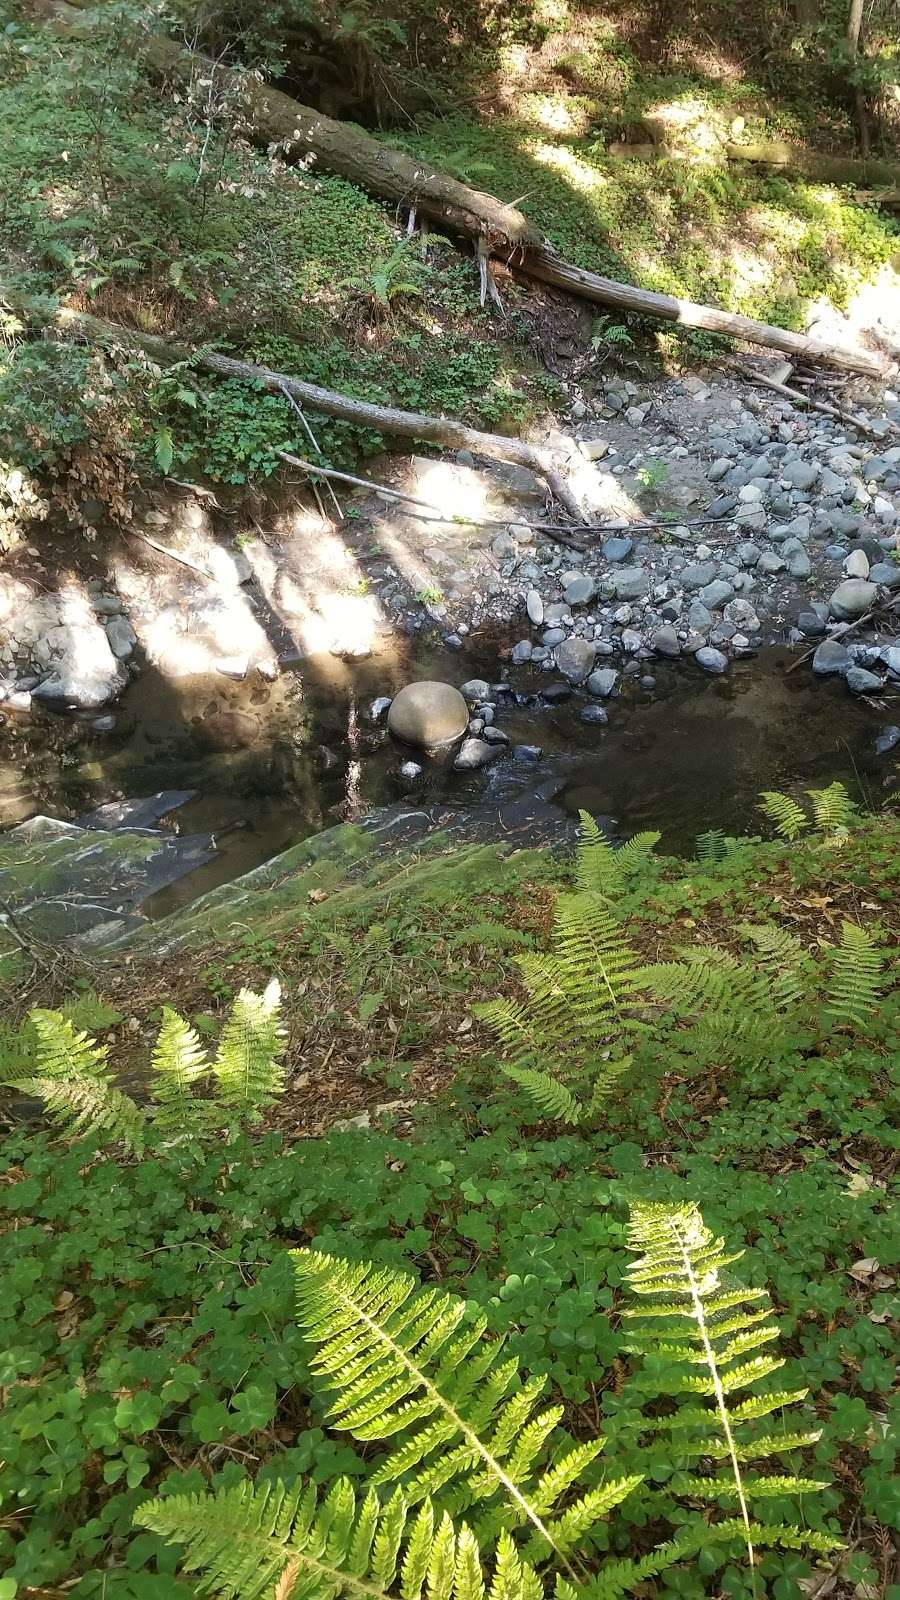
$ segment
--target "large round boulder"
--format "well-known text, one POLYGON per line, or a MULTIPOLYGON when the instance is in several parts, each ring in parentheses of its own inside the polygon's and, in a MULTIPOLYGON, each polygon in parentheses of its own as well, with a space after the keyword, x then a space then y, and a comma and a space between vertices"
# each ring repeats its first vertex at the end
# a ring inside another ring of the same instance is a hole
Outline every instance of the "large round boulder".
POLYGON ((406 685, 392 701, 388 715, 388 728, 396 738, 407 744, 420 747, 433 747, 455 743, 467 730, 469 715, 465 699, 458 689, 444 682, 424 680, 406 685))

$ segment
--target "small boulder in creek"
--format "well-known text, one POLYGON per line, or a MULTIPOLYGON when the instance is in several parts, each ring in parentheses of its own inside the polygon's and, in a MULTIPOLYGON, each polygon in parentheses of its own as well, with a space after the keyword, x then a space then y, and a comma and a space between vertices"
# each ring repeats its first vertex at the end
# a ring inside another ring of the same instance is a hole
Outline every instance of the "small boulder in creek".
POLYGON ((866 694, 880 691, 883 687, 882 681, 876 674, 861 666, 855 665, 847 671, 845 680, 851 691, 857 694, 866 694))
POLYGON ((891 752, 900 742, 900 727, 891 724, 881 727, 875 740, 874 747, 876 754, 882 755, 891 752))
MULTIPOLYGON (((425 748, 451 744, 463 736, 468 724, 468 710, 462 693, 451 685, 438 681, 425 680, 406 685, 393 699, 388 714, 388 728, 393 735, 404 743, 425 748)), ((486 692, 488 685, 475 679, 486 692)))
POLYGON ((845 676, 853 664, 852 659, 846 647, 838 640, 826 639, 816 649, 812 662, 812 670, 816 676, 845 676))
POLYGON ((553 653, 555 665, 559 671, 570 683, 577 684, 582 683, 592 670, 596 657, 594 644, 575 635, 564 640, 556 646, 553 653))
POLYGON ((480 769, 496 759, 500 752, 501 746, 491 744, 480 738, 470 737, 464 740, 453 763, 455 771, 471 771, 480 769))
POLYGON ((841 620, 854 620, 864 615, 874 602, 878 593, 877 585, 861 578, 848 578, 838 585, 829 600, 829 610, 832 616, 841 620))
POLYGON ((706 672, 714 674, 722 674, 726 672, 729 664, 727 656, 721 651, 709 646, 704 646, 695 653, 695 660, 706 672))

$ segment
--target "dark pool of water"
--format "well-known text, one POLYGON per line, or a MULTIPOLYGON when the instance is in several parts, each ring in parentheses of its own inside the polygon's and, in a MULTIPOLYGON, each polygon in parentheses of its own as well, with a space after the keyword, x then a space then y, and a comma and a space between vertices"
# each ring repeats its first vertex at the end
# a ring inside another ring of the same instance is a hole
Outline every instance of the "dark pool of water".
POLYGON ((580 695, 550 709, 538 696, 548 677, 528 668, 509 675, 514 696, 500 697, 496 721, 514 744, 540 745, 544 754, 536 766, 505 756, 486 774, 456 775, 447 764, 430 763, 412 789, 399 776, 400 763, 407 758, 367 716, 370 702, 412 678, 440 677, 459 683, 472 676, 497 677, 497 640, 482 639, 458 655, 420 639, 358 664, 313 661, 278 683, 231 684, 221 679, 170 683, 154 673, 144 672, 126 694, 111 735, 46 717, 0 759, 0 802, 15 795, 4 821, 41 811, 66 817, 113 798, 172 788, 194 788, 198 796, 178 811, 174 824, 183 832, 214 831, 219 837, 217 858, 144 908, 156 915, 250 869, 307 835, 401 797, 486 807, 551 777, 559 782, 558 803, 571 813, 583 808, 606 819, 624 836, 646 827, 661 830, 663 849, 689 852, 698 833, 715 826, 733 834, 756 829, 758 791, 768 788, 796 791, 840 778, 864 802, 877 808, 898 792, 896 758, 876 756, 873 743, 881 724, 900 721, 900 696, 878 705, 851 697, 841 682, 819 682, 784 649, 767 649, 715 679, 688 662, 654 664, 656 688, 650 693, 629 682, 609 706, 609 726, 599 728, 579 721, 580 695))

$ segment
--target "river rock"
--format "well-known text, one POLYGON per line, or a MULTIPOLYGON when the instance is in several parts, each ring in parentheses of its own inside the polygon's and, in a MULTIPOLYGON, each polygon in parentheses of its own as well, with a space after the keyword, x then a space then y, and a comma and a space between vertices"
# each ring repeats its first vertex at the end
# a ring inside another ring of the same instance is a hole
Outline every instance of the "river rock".
POLYGON ((773 551, 765 551, 760 556, 755 570, 765 576, 772 576, 785 570, 786 564, 782 557, 773 551))
POLYGON ((699 590, 714 581, 716 574, 715 562, 707 561, 687 565, 680 574, 681 581, 685 589, 693 591, 699 590))
MULTIPOLYGON (((462 692, 451 685, 438 681, 425 680, 406 685, 392 700, 388 716, 388 727, 391 733, 404 743, 422 747, 452 744, 465 733, 468 722, 468 709, 462 692)), ((478 686, 479 694, 469 694, 469 699, 479 699, 489 692, 489 685, 482 680, 473 680, 478 686)), ((463 688, 471 689, 471 683, 463 688)))
POLYGON ((900 563, 888 561, 874 563, 870 568, 869 575, 869 581, 892 590, 900 587, 900 563))
POLYGON ((630 537, 626 536, 607 538, 602 547, 602 554, 608 563, 615 564, 625 562, 634 550, 634 542, 630 537))
POLYGON ((861 666, 853 666, 846 672, 845 681, 853 693, 862 694, 877 692, 882 688, 882 681, 877 675, 861 666))
POLYGON ((875 741, 874 747, 876 754, 882 755, 891 752, 900 742, 900 728, 896 725, 885 725, 879 731, 875 741))
POLYGON ((734 599, 725 606, 723 615, 726 622, 748 632, 754 632, 760 629, 761 624, 753 605, 745 599, 734 599))
POLYGON ((521 640, 514 645, 511 652, 511 659, 514 665, 520 665, 525 663, 531 659, 533 652, 533 643, 529 640, 521 640))
POLYGON ((459 691, 467 701, 475 703, 490 698, 490 685, 486 679, 474 678, 462 684, 459 691))
POLYGON ((713 674, 722 674, 726 672, 729 664, 727 656, 719 650, 709 646, 704 646, 696 651, 695 659, 700 666, 706 671, 713 674))
POLYGON ((585 575, 578 575, 564 588, 564 598, 567 605, 572 606, 588 606, 597 594, 597 586, 593 579, 585 575))
POLYGON ((717 579, 701 587, 699 594, 699 598, 706 607, 711 610, 718 609, 733 600, 735 591, 730 583, 722 579, 717 579))
POLYGON ((706 633, 712 625, 713 618, 708 608, 699 600, 695 600, 689 606, 687 616, 688 626, 693 630, 699 633, 706 633))
POLYGON ((841 620, 854 620, 862 616, 872 605, 878 594, 877 585, 861 578, 848 578, 838 586, 829 598, 829 609, 832 616, 841 620))
POLYGON ((465 739, 453 763, 455 771, 468 771, 477 770, 489 764, 500 755, 500 747, 487 742, 483 739, 471 737, 465 739))
POLYGON ((554 662, 557 668, 570 683, 577 684, 583 682, 588 676, 594 665, 596 654, 593 643, 575 636, 565 640, 556 646, 553 653, 554 662))
POLYGON ((845 575, 851 578, 868 579, 870 570, 870 563, 865 551, 860 548, 856 548, 850 552, 844 561, 843 568, 845 575))
POLYGON ((781 466, 781 481, 801 491, 809 490, 816 482, 820 475, 820 469, 817 463, 804 461, 798 458, 781 466))
POLYGON ((617 670, 608 667, 598 669, 592 672, 587 679, 586 684, 587 692, 599 698, 607 698, 612 694, 618 681, 619 675, 617 670))
POLYGON ((382 719, 389 709, 392 702, 392 696, 380 696, 373 700, 368 711, 373 722, 378 722, 382 719))
POLYGON ((674 658, 680 654, 680 645, 675 628, 671 626, 664 626, 657 629, 651 634, 649 642, 656 653, 665 657, 674 658))
POLYGON ((822 637, 825 632, 825 621, 813 610, 804 610, 797 616, 797 628, 807 637, 822 637))
POLYGON ((588 724, 605 725, 609 720, 607 711, 601 706, 597 704, 589 704, 582 707, 578 714, 580 721, 588 724))
POLYGON ((629 567, 623 566, 613 575, 612 579, 617 599, 625 601, 639 599, 647 594, 649 587, 649 575, 643 568, 636 566, 629 567))
POLYGON ((816 649, 812 662, 812 671, 818 676, 845 676, 853 664, 847 648, 839 641, 826 638, 816 649))
POLYGON ((541 595, 535 588, 527 592, 526 601, 526 611, 529 619, 534 626, 538 627, 542 625, 544 618, 544 605, 541 595))

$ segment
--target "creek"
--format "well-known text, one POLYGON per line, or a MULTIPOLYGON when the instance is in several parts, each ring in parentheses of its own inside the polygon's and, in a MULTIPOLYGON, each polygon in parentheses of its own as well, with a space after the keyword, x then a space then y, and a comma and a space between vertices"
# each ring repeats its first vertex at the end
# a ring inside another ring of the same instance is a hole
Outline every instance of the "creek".
POLYGON ((542 785, 568 814, 585 808, 621 837, 649 827, 662 831, 662 849, 690 855, 697 834, 714 827, 729 833, 756 832, 760 789, 800 790, 841 779, 864 804, 877 807, 897 788, 896 760, 875 754, 875 734, 888 717, 883 708, 850 696, 841 681, 816 681, 804 665, 789 673, 795 655, 779 647, 766 648, 718 678, 702 673, 692 661, 651 663, 655 689, 624 678, 619 696, 607 702, 608 726, 589 725, 578 718, 587 700, 580 693, 551 706, 541 697, 549 678, 527 667, 509 669, 507 690, 494 693, 497 724, 511 744, 487 771, 458 775, 449 761, 422 761, 422 775, 407 781, 400 765, 417 753, 399 749, 370 713, 371 702, 413 679, 438 677, 458 684, 480 675, 497 687, 502 640, 495 634, 473 637, 458 654, 420 635, 356 663, 315 656, 271 683, 254 674, 241 684, 216 676, 169 682, 155 670, 143 670, 124 695, 110 732, 41 711, 15 729, 8 718, 0 767, 0 822, 7 826, 39 812, 67 819, 110 800, 179 788, 196 792, 170 822, 180 834, 213 833, 218 841, 214 858, 145 902, 143 913, 158 917, 257 866, 303 838, 398 800, 425 806, 436 801, 485 813, 542 785))

